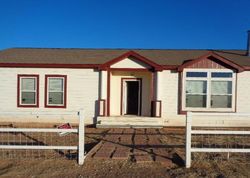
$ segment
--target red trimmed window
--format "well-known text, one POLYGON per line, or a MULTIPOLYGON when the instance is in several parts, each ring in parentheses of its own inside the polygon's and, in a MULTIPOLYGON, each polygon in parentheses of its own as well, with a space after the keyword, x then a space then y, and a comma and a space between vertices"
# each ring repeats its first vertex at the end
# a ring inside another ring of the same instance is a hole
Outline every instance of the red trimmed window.
POLYGON ((65 75, 45 75, 45 107, 50 108, 66 108, 66 103, 67 85, 67 76, 65 75))
POLYGON ((23 75, 18 75, 18 81, 17 102, 17 106, 20 107, 39 107, 39 75, 31 75, 21 74, 23 75))

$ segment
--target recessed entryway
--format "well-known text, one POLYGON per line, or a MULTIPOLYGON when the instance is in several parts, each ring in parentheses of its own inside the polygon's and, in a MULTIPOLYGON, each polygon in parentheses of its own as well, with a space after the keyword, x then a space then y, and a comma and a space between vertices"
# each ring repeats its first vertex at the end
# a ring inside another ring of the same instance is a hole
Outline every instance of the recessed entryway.
POLYGON ((110 99, 107 103, 107 111, 110 107, 110 114, 106 116, 129 116, 127 115, 150 117, 151 115, 151 104, 153 92, 153 83, 152 78, 153 76, 151 72, 145 71, 111 71, 110 78, 109 87, 107 91, 109 90, 109 95, 110 99), (131 96, 129 91, 135 90, 134 94, 135 95, 131 96), (126 100, 130 98, 138 98, 134 99, 130 102, 126 100), (133 100, 133 104, 131 106, 130 104, 133 100), (132 107, 136 108, 132 111, 132 107), (126 107, 128 103, 128 108, 126 107))
POLYGON ((141 83, 142 79, 140 78, 122 78, 121 99, 121 115, 141 115, 141 83))

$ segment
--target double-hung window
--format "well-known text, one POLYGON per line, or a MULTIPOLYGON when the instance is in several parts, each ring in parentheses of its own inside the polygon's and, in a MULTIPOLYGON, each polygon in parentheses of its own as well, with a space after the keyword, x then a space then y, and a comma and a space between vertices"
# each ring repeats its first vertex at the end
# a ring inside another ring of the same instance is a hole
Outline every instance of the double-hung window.
POLYGON ((46 89, 45 92, 45 106, 47 107, 51 107, 66 108, 66 91, 67 77, 64 75, 46 75, 45 78, 46 89))
POLYGON ((37 75, 18 75, 18 107, 38 107, 39 105, 39 76, 37 75))
POLYGON ((183 85, 182 106, 183 110, 190 111, 234 111, 235 101, 235 74, 233 71, 225 69, 213 70, 215 69, 185 69, 183 73, 183 85))

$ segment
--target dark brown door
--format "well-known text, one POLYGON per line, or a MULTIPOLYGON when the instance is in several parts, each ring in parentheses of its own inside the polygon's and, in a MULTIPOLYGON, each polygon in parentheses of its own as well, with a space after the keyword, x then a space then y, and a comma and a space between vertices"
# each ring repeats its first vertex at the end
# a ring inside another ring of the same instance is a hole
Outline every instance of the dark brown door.
POLYGON ((139 81, 127 81, 127 109, 126 114, 131 115, 138 115, 139 111, 138 113, 139 107, 139 81))

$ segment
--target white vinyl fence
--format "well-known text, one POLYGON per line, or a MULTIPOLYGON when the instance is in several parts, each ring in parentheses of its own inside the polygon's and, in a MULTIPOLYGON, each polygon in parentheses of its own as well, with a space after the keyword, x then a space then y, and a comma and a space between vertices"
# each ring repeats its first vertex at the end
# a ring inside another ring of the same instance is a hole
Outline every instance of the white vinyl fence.
POLYGON ((84 153, 84 139, 85 133, 84 128, 85 130, 84 123, 84 114, 83 109, 79 111, 62 112, 58 113, 54 112, 53 113, 49 112, 17 112, 12 112, 0 111, 0 116, 12 116, 14 117, 18 115, 18 117, 23 116, 55 116, 57 117, 62 116, 78 117, 79 119, 79 124, 78 129, 72 129, 74 128, 69 129, 49 128, 0 128, 0 134, 5 133, 20 133, 24 132, 31 133, 63 133, 74 133, 78 134, 78 145, 72 146, 64 146, 42 145, 34 145, 4 144, 0 144, 0 149, 21 150, 77 150, 78 154, 78 161, 79 165, 83 165, 85 156, 84 153))
MULTIPOLYGON (((221 118, 219 117, 234 118, 241 118, 237 121, 242 121, 246 123, 250 123, 250 113, 206 113, 188 112, 186 118, 186 168, 190 168, 191 166, 191 153, 198 152, 205 152, 210 153, 215 152, 236 153, 250 153, 250 149, 249 146, 245 147, 235 148, 230 148, 226 146, 225 147, 221 147, 221 146, 217 148, 209 147, 204 144, 201 149, 201 147, 196 147, 192 145, 192 135, 204 135, 223 136, 230 135, 234 136, 237 135, 250 136, 250 133, 249 129, 247 130, 234 130, 236 129, 228 130, 230 129, 223 130, 219 130, 219 128, 215 129, 203 129, 205 130, 199 129, 192 129, 193 123, 192 125, 193 117, 195 116, 200 117, 197 119, 205 119, 202 117, 216 117, 221 118)), ((246 140, 250 140, 250 137, 249 138, 246 140)))

